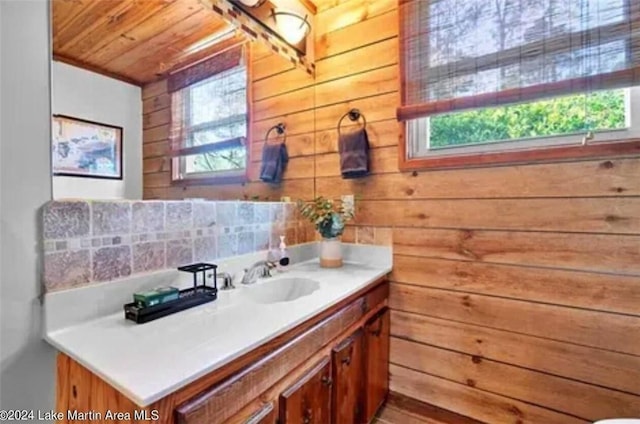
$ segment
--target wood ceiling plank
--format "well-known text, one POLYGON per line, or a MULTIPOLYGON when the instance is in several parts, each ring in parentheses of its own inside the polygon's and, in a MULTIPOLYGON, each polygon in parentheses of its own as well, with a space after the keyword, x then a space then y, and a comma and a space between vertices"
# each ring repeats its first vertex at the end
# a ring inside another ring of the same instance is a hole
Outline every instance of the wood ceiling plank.
POLYGON ((56 59, 73 65, 140 85, 154 81, 171 71, 205 59, 245 40, 237 34, 217 44, 189 52, 189 47, 213 35, 229 28, 229 24, 204 6, 199 0, 52 0, 53 54, 56 59))
POLYGON ((199 49, 188 49, 192 46, 200 41, 217 34, 222 34, 230 29, 229 25, 220 18, 199 29, 183 38, 175 40, 169 48, 157 54, 158 58, 155 62, 155 66, 144 66, 144 70, 140 70, 140 75, 149 80, 160 78, 165 76, 170 72, 181 69, 210 57, 217 53, 246 41, 246 39, 242 33, 238 32, 228 38, 222 40, 211 46, 205 46, 199 49))
POLYGON ((172 57, 155 65, 154 69, 149 70, 149 75, 141 72, 140 76, 148 80, 162 78, 166 77, 170 73, 202 61, 222 52, 247 42, 246 38, 243 34, 239 33, 237 35, 208 47, 189 53, 181 52, 172 57))
POLYGON ((213 15, 211 16, 214 20, 202 27, 180 39, 176 38, 168 47, 156 54, 148 56, 139 61, 129 69, 145 81, 152 81, 165 76, 172 70, 185 67, 195 62, 200 61, 232 46, 243 42, 245 38, 241 35, 225 40, 214 45, 198 51, 188 51, 189 47, 206 38, 224 32, 229 28, 229 24, 213 15))
POLYGON ((53 43, 55 53, 75 57, 69 47, 75 42, 93 31, 103 23, 109 21, 114 16, 129 7, 133 6, 133 0, 108 0, 104 1, 95 1, 88 3, 86 7, 63 27, 55 32, 53 43))
MULTIPOLYGON (((91 0, 52 0, 51 5, 51 22, 54 36, 58 34, 74 19, 87 8, 91 0)), ((55 43, 55 36, 54 38, 54 45, 55 43)))
POLYGON ((122 10, 120 13, 112 15, 110 19, 104 22, 97 28, 86 36, 82 38, 70 47, 73 51, 74 56, 82 60, 87 60, 92 54, 113 42, 124 33, 128 32, 150 18, 153 18, 161 9, 170 7, 176 0, 146 0, 143 2, 134 2, 133 6, 122 10))
POLYGON ((184 20, 204 9, 204 6, 200 4, 197 0, 180 0, 162 9, 157 13, 130 30, 119 34, 117 38, 102 48, 93 52, 93 53, 85 58, 86 61, 104 67, 108 66, 111 62, 117 59, 144 43, 148 42, 161 33, 177 25, 184 20))
MULTIPOLYGON (((116 73, 121 73, 135 78, 138 72, 167 57, 185 44, 183 40, 187 39, 193 44, 207 34, 211 34, 220 29, 221 20, 211 23, 212 17, 208 11, 201 10, 178 23, 170 27, 143 43, 138 43, 138 45, 108 64, 109 68, 116 73)), ((139 79, 145 81, 144 77, 139 79)))

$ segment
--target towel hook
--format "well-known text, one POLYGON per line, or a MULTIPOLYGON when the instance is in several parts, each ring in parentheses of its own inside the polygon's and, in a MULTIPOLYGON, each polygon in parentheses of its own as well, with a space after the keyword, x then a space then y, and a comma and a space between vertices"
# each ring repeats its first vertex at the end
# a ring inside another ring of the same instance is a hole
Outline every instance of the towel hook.
POLYGON ((271 132, 275 130, 278 135, 284 135, 284 139, 282 143, 284 144, 286 140, 286 126, 284 123, 280 122, 269 129, 266 134, 265 139, 265 143, 267 143, 271 132))
POLYGON ((363 122, 363 126, 365 129, 367 124, 365 116, 361 113, 359 109, 353 108, 346 113, 342 116, 338 123, 337 130, 338 128, 338 133, 340 133, 341 125, 344 119, 348 117, 350 121, 355 122, 362 118, 363 122))
POLYGON ((355 121, 359 119, 361 115, 360 111, 359 110, 354 108, 355 109, 351 109, 348 113, 348 116, 351 121, 355 121))

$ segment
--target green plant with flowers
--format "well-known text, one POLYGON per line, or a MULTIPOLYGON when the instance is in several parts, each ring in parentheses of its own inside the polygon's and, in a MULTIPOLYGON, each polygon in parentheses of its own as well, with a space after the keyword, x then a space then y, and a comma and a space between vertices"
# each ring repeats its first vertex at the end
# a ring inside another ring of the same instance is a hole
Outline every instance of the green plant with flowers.
POLYGON ((330 239, 342 235, 346 223, 354 218, 355 212, 354 203, 344 200, 336 201, 319 196, 309 203, 298 199, 297 204, 301 214, 305 218, 315 225, 316 229, 323 238, 330 239))

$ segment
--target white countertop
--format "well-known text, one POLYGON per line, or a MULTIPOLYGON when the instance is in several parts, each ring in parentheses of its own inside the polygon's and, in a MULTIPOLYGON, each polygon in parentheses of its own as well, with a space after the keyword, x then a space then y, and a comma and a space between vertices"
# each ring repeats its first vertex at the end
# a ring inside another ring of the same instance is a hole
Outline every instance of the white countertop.
MULTIPOLYGON (((387 274, 391 269, 390 260, 379 261, 374 265, 350 261, 338 269, 321 269, 316 259, 291 266, 289 270, 249 286, 236 285, 236 290, 219 292, 219 300, 141 325, 125 320, 123 310, 58 328, 49 325, 45 337, 48 342, 102 378, 141 407, 145 407, 235 359, 309 319, 387 274), (319 289, 308 295, 289 302, 267 304, 255 303, 245 292, 260 285, 269 284, 280 279, 298 277, 313 279, 319 283, 319 289)), ((54 294, 59 297, 51 304, 60 306, 62 294, 54 294)), ((355 260, 368 256, 359 252, 355 260)))

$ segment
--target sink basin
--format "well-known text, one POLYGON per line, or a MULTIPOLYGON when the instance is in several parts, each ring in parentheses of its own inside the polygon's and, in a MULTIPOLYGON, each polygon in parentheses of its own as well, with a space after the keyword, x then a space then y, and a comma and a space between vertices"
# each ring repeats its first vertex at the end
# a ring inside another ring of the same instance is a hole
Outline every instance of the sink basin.
POLYGON ((319 283, 314 280, 303 278, 284 278, 276 280, 267 281, 252 287, 249 287, 246 291, 248 298, 256 303, 269 304, 292 301, 312 293, 319 289, 319 283))

